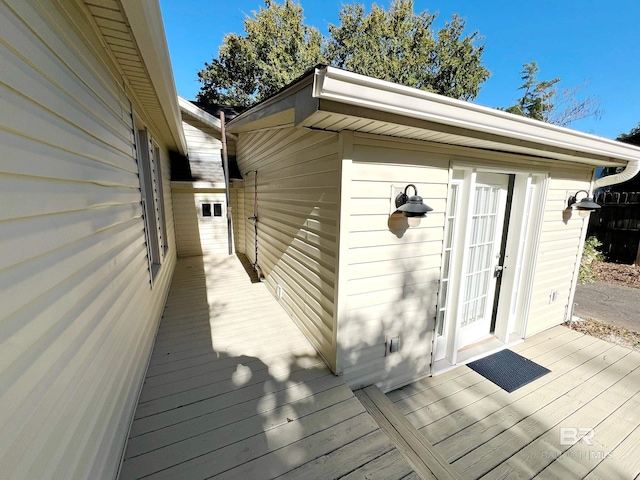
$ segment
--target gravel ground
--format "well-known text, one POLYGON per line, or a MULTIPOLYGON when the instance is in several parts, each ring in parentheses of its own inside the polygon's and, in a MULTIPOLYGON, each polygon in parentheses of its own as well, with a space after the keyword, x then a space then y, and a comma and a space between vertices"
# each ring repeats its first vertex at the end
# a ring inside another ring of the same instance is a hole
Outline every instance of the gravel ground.
MULTIPOLYGON (((576 320, 564 324, 570 328, 579 332, 599 338, 603 340, 640 351, 640 333, 635 332, 619 327, 601 322, 591 319, 578 319, 574 317, 576 320)), ((609 283, 633 288, 640 289, 640 267, 633 265, 628 265, 594 261, 592 265, 597 277, 597 281, 609 283)))

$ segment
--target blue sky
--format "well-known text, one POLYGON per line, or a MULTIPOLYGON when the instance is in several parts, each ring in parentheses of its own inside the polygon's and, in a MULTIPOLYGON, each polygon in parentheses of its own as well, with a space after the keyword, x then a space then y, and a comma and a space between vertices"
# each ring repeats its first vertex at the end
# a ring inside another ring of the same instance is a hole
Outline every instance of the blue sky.
MULTIPOLYGON (((607 2, 588 0, 485 1, 471 0, 426 1, 415 0, 415 11, 438 12, 437 29, 456 12, 466 20, 467 31, 479 30, 486 45, 483 62, 493 75, 484 85, 475 103, 492 107, 512 105, 517 98, 521 84, 520 73, 523 63, 536 61, 540 69, 539 79, 562 78, 560 86, 569 87, 589 82, 584 94, 599 97, 604 113, 599 120, 589 119, 574 123, 572 128, 610 138, 629 131, 640 122, 640 68, 637 51, 640 40, 640 3, 635 0, 611 0, 607 2)), ((215 57, 226 33, 244 33, 242 19, 265 3, 260 0, 160 0, 178 94, 192 100, 198 91, 197 72, 203 68, 205 63, 215 57)), ((346 0, 301 0, 307 22, 327 35, 329 23, 337 24, 339 11, 346 0)), ((379 0, 378 4, 388 8, 391 0, 379 0)), ((359 2, 369 7, 372 1, 359 2)))

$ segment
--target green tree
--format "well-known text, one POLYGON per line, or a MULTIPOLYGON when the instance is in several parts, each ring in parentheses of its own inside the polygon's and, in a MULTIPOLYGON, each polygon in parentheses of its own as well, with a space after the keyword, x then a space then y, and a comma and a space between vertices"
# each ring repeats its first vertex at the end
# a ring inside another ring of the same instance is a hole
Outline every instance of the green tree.
POLYGON ((394 0, 388 11, 376 6, 366 15, 363 4, 345 5, 340 13, 341 25, 329 25, 330 39, 325 39, 316 28, 304 25, 302 7, 293 0, 285 0, 284 5, 272 0, 265 0, 265 5, 244 19, 245 35, 230 34, 225 37, 218 55, 197 74, 202 85, 197 100, 202 103, 219 103, 248 106, 273 94, 319 63, 326 63, 358 73, 462 99, 474 99, 479 92, 480 84, 488 78, 489 72, 481 63, 484 46, 475 44, 480 38, 477 32, 464 36, 465 21, 456 15, 434 36, 432 24, 437 15, 424 12, 415 14, 412 0, 394 0))
POLYGON ((593 116, 599 118, 603 112, 599 109, 600 101, 594 97, 580 98, 580 92, 586 88, 586 84, 558 90, 556 85, 562 82, 560 78, 540 81, 536 77, 540 69, 534 61, 523 65, 521 72, 523 83, 518 89, 524 91, 523 95, 518 99, 516 104, 505 109, 508 112, 565 127, 578 120, 593 116))
POLYGON ((203 104, 214 103, 248 106, 272 95, 304 73, 307 69, 323 61, 323 37, 317 29, 303 24, 303 8, 292 0, 285 0, 284 4, 279 4, 272 0, 264 0, 265 5, 244 19, 245 36, 230 34, 225 36, 217 58, 213 59, 211 63, 205 63, 205 68, 198 73, 199 80, 202 84, 197 100, 203 104))
POLYGON ((345 5, 340 13, 341 25, 329 25, 330 37, 326 55, 332 65, 354 72, 461 99, 472 99, 478 95, 481 83, 489 77, 490 73, 482 64, 483 45, 475 45, 480 38, 478 31, 464 37, 465 21, 456 15, 434 36, 432 25, 437 16, 426 11, 415 13, 413 0, 394 0, 387 11, 375 4, 367 15, 362 4, 345 5))
POLYGON ((616 139, 616 140, 631 144, 640 146, 640 123, 629 132, 620 134, 616 139))

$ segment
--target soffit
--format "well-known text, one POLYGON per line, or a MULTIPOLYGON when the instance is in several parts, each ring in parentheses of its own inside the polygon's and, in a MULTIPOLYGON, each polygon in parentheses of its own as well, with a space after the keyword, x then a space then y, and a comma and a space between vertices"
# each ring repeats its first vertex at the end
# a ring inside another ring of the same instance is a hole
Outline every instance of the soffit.
POLYGON ((428 141, 447 145, 510 153, 577 163, 595 166, 625 166, 626 162, 604 156, 587 158, 575 152, 562 151, 562 149, 523 142, 507 138, 493 137, 480 138, 478 132, 418 120, 397 115, 383 114, 376 111, 330 102, 321 101, 319 110, 305 120, 301 126, 329 131, 339 132, 343 130, 415 140, 428 141))
POLYGON ((91 14, 104 41, 125 77, 125 81, 133 92, 136 99, 149 118, 153 125, 170 147, 183 153, 184 141, 176 131, 170 126, 160 99, 151 79, 151 76, 145 64, 143 57, 125 13, 120 0, 83 0, 86 6, 91 14))

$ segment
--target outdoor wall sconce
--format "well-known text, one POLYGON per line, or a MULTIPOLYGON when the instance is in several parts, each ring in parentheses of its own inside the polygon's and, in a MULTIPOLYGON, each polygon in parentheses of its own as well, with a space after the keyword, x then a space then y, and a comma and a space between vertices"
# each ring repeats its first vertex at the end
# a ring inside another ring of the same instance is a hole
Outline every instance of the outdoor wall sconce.
POLYGON ((589 193, 585 190, 580 190, 574 195, 569 197, 568 202, 568 208, 573 208, 577 209, 580 216, 583 217, 587 216, 591 211, 596 210, 602 207, 596 203, 593 198, 589 197, 589 193), (577 197, 580 192, 584 192, 586 196, 578 202, 577 197))
POLYGON ((407 219, 409 226, 419 226, 421 218, 425 217, 427 212, 434 210, 423 202, 423 198, 418 195, 417 188, 412 184, 408 184, 403 193, 398 194, 395 200, 396 208, 403 213, 403 214, 407 219), (414 196, 408 196, 407 191, 411 186, 414 191, 414 196))

